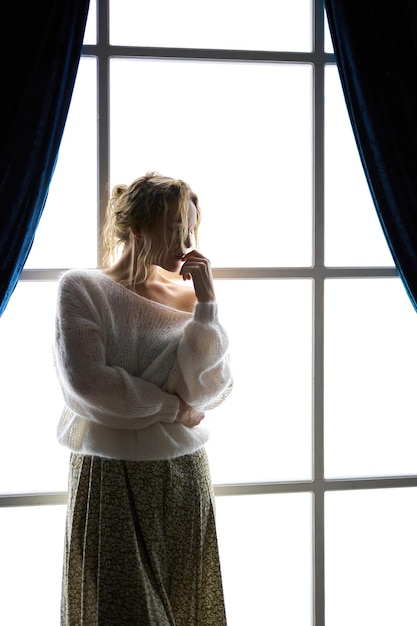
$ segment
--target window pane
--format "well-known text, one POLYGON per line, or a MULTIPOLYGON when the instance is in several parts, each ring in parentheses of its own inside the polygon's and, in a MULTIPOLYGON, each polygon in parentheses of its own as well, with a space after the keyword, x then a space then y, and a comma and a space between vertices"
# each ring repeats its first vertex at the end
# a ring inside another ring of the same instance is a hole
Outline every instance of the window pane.
POLYGON ((325 52, 330 53, 334 53, 333 45, 332 41, 328 22, 327 14, 325 11, 324 28, 325 48, 325 52))
POLYGON ((66 506, 55 505, 55 506, 0 508, 0 552, 1 556, 0 575, 1 598, 0 609, 0 623, 9 626, 20 626, 26 624, 49 626, 55 626, 60 623, 60 606, 66 506))
POLYGON ((141 4, 135 0, 110 0, 110 40, 112 45, 202 48, 301 51, 310 51, 312 47, 312 21, 311 0, 259 0, 255 3, 236 0, 213 0, 206 2, 191 0, 160 0, 141 4))
POLYGON ((400 279, 327 280, 325 287, 325 465, 327 476, 365 476, 399 474, 415 474, 417 470, 415 446, 417 431, 415 400, 417 337, 417 317, 400 279))
POLYGON ((312 357, 311 312, 312 304, 311 283, 307 280, 282 280, 232 281, 216 281, 216 288, 221 320, 229 334, 234 384, 233 391, 225 403, 206 416, 207 426, 211 432, 208 448, 213 481, 217 483, 230 483, 306 479, 311 479, 311 365, 312 357))
POLYGON ((312 569, 311 560, 312 551, 311 508, 311 494, 287 494, 283 495, 267 495, 222 497, 216 498, 218 537, 224 587, 228 626, 245 626, 283 624, 287 626, 307 626, 311 624, 312 569))
POLYGON ((403 626, 415 626, 417 619, 416 576, 417 546, 416 524, 417 518, 417 488, 397 489, 356 490, 352 492, 327 493, 325 498, 326 558, 326 626, 392 626, 396 624, 403 626))
POLYGON ((325 253, 326 265, 340 266, 377 265, 394 265, 394 263, 381 228, 357 150, 336 66, 327 66, 325 74, 325 210, 325 253))
POLYGON ((84 39, 83 43, 87 45, 95 45, 97 41, 96 32, 97 8, 97 0, 90 0, 89 9, 85 32, 84 39))
POLYGON ((19 282, 0 321, 0 344, 2 348, 2 358, 0 362, 0 376, 2 383, 2 418, 0 422, 0 493, 24 493, 40 491, 65 491, 67 487, 67 451, 58 444, 55 435, 57 425, 63 406, 63 401, 54 370, 52 352, 56 291, 56 283, 28 282, 19 282))
POLYGON ((215 266, 250 266, 311 265, 312 253, 312 162, 311 67, 304 65, 245 64, 122 60, 113 60, 111 67, 111 184, 130 182, 147 171, 152 170, 187 180, 200 197, 203 211, 201 247, 215 266))
POLYGON ((97 137, 96 122, 97 118, 96 99, 96 60, 89 58, 83 58, 80 63, 73 95, 56 167, 51 183, 48 197, 31 252, 26 263, 26 268, 44 268, 95 267, 97 262, 97 137))

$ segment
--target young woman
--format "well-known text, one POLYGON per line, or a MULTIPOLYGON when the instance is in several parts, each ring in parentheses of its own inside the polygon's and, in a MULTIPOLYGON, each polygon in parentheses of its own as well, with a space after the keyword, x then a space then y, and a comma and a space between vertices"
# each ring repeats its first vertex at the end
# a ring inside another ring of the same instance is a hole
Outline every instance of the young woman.
POLYGON ((66 405, 58 427, 58 441, 70 449, 69 491, 63 580, 62 625, 223 626, 226 622, 214 517, 214 498, 204 446, 209 434, 200 424, 207 410, 217 406, 229 395, 232 385, 228 354, 228 338, 218 319, 210 262, 192 247, 201 216, 197 198, 185 182, 150 172, 128 186, 118 185, 109 202, 104 237, 107 267, 103 270, 69 270, 60 279, 57 307, 55 353, 56 368, 66 405))

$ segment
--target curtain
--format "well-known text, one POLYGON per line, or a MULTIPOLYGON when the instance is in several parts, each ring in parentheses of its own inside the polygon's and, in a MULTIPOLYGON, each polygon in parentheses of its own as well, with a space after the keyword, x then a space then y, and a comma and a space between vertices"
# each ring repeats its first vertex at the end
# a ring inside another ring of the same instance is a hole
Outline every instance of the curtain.
POLYGON ((326 0, 326 9, 340 78, 357 146, 379 219, 398 271, 413 305, 417 311, 417 55, 417 2, 413 0, 326 0))
POLYGON ((0 70, 2 98, 2 113, 0 121, 0 315, 4 312, 21 272, 32 245, 35 233, 46 200, 50 182, 54 169, 69 107, 78 66, 88 10, 89 0, 39 0, 4 0, 1 9, 2 33, 0 43, 0 70))

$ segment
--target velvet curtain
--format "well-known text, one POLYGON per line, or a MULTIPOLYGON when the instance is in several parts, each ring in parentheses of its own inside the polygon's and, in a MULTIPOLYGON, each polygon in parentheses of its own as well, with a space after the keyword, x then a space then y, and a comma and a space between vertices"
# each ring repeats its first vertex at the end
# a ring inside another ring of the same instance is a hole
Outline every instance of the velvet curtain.
POLYGON ((377 213, 400 276, 414 306, 417 311, 417 2, 413 0, 326 0, 326 6, 330 30, 345 99, 357 145, 377 213))
POLYGON ((2 32, 0 40, 0 69, 2 100, 0 122, 0 316, 4 310, 14 289, 33 242, 34 236, 46 199, 50 182, 54 169, 69 107, 78 66, 88 10, 89 0, 4 0, 0 10, 2 32))

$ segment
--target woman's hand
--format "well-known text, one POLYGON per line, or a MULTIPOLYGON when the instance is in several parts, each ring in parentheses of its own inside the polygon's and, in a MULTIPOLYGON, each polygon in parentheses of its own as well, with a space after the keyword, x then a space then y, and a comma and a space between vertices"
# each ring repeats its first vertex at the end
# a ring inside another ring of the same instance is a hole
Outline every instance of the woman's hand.
POLYGON ((199 411, 190 406, 186 403, 180 398, 180 404, 178 414, 175 420, 175 422, 183 425, 189 428, 192 428, 196 426, 204 419, 205 415, 199 411))
POLYGON ((186 259, 180 271, 180 275, 182 275, 184 280, 188 280, 193 279, 195 293, 198 301, 201 302, 211 302, 215 301, 215 296, 214 285, 210 261, 196 250, 193 250, 186 255, 186 259))

